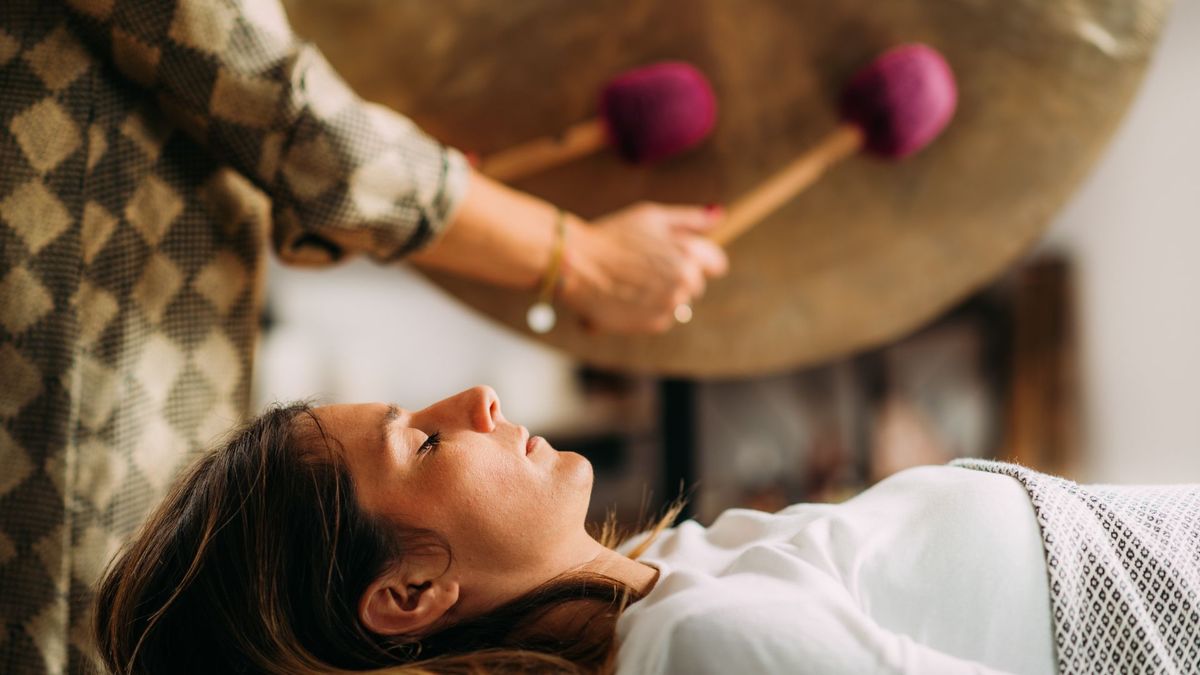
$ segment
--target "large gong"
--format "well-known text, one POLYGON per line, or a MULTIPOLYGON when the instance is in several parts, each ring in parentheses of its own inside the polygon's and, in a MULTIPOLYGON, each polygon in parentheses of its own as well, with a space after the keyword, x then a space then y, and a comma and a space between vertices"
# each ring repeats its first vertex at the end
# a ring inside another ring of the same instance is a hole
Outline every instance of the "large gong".
POLYGON ((695 377, 754 374, 812 363, 896 339, 997 275, 1034 242, 1092 165, 1129 104, 1153 51, 1169 0, 293 0, 287 5, 296 30, 319 45, 334 65, 365 98, 387 103, 448 144, 485 154, 559 131, 595 115, 596 96, 604 81, 625 69, 664 59, 689 60, 709 76, 720 105, 715 133, 699 149, 651 167, 628 166, 613 153, 602 153, 515 184, 589 218, 641 199, 680 203, 727 203, 785 164, 835 126, 835 107, 841 85, 858 68, 895 43, 921 41, 940 49, 954 70, 961 88, 957 114, 944 134, 919 155, 895 164, 860 155, 836 167, 815 186, 736 241, 729 248, 732 271, 695 304, 695 320, 658 337, 589 336, 576 321, 564 320, 547 336, 535 338, 524 325, 531 296, 436 273, 431 278, 467 304, 532 338, 543 340, 597 366, 695 377))

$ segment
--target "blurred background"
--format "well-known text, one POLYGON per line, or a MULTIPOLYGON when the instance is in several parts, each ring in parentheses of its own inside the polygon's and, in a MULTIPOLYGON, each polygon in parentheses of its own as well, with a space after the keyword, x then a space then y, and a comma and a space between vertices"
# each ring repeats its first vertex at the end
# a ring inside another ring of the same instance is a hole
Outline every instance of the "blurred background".
POLYGON ((263 334, 257 359, 255 404, 314 396, 321 401, 392 401, 418 408, 475 384, 491 384, 501 397, 505 415, 562 448, 584 452, 596 466, 595 516, 613 504, 625 518, 672 498, 686 482, 693 514, 705 521, 731 505, 775 509, 796 501, 838 501, 905 467, 972 455, 1012 460, 1086 482, 1133 483, 1200 482, 1200 395, 1200 305, 1193 296, 1200 287, 1200 188, 1196 163, 1200 153, 1200 82, 1200 0, 1176 0, 1138 96, 1098 164, 1041 241, 1002 276, 932 322, 888 345, 817 366, 756 378, 684 380, 597 370, 524 337, 467 308, 409 267, 382 268, 360 260, 317 273, 273 264, 269 270, 263 334))

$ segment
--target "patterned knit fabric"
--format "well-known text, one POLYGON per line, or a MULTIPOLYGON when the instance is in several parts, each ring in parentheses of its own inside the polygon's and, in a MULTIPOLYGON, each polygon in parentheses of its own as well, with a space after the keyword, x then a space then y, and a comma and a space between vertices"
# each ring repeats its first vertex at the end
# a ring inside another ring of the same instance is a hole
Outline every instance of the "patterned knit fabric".
POLYGON ((951 465, 1009 475, 1021 481, 1029 494, 1044 538, 1059 672, 1065 675, 1111 673, 1200 673, 1200 485, 1132 486, 1108 485, 1081 485, 1013 464, 974 459, 958 459, 951 465))
POLYGON ((407 118, 354 96, 315 49, 295 39, 276 0, 3 0, 0 4, 0 673, 83 672, 93 660, 88 623, 91 588, 109 559, 188 459, 247 413, 263 256, 268 240, 284 261, 321 266, 357 253, 388 262, 433 241, 465 190, 466 165, 461 156, 422 134, 407 118))

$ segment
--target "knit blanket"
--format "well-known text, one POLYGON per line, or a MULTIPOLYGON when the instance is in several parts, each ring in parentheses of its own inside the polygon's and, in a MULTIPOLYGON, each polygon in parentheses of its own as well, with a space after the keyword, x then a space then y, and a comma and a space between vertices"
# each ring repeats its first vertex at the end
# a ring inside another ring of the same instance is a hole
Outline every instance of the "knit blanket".
POLYGON ((1106 673, 1200 673, 1200 485, 1082 485, 1014 464, 978 459, 960 459, 950 462, 954 466, 1009 475, 1020 481, 1030 496, 1044 542, 1058 669, 1063 675, 1106 673))

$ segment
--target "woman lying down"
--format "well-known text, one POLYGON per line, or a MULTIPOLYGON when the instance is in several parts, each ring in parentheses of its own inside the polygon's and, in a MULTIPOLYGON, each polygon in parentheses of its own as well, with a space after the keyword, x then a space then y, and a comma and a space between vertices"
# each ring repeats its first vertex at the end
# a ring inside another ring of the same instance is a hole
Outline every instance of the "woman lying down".
POLYGON ((707 529, 691 521, 667 530, 663 524, 615 549, 609 531, 594 539, 584 527, 593 473, 584 457, 557 449, 503 417, 495 392, 479 386, 413 413, 387 404, 276 407, 246 425, 189 471, 107 572, 99 593, 96 628, 101 652, 111 670, 123 673, 288 673, 375 669, 403 672, 868 673, 1200 672, 1200 486, 1140 487, 1082 486, 1011 465, 982 461, 905 470, 840 505, 798 504, 775 514, 731 509, 707 529))

